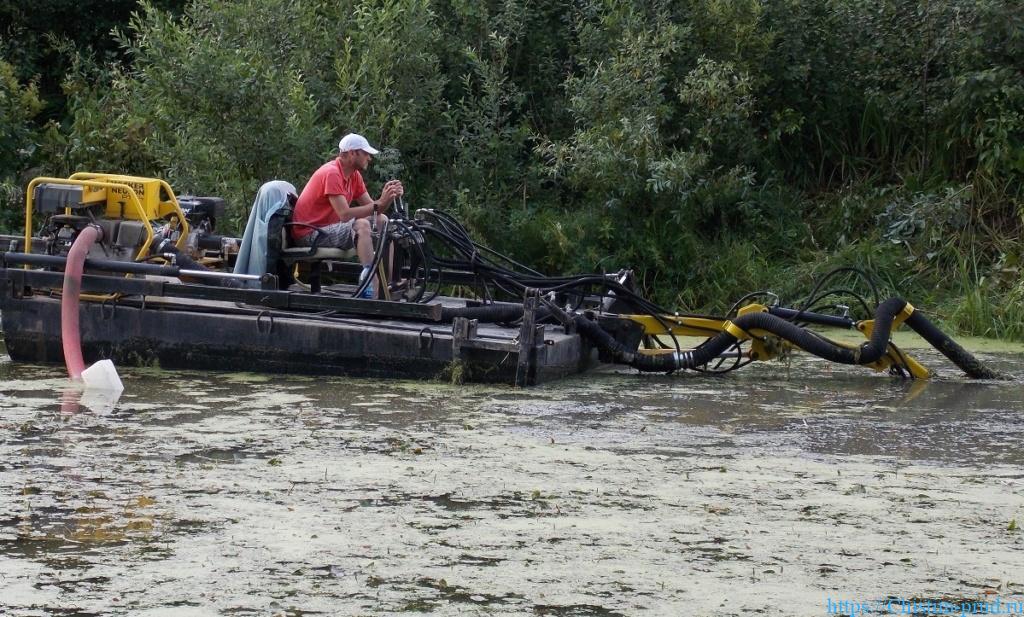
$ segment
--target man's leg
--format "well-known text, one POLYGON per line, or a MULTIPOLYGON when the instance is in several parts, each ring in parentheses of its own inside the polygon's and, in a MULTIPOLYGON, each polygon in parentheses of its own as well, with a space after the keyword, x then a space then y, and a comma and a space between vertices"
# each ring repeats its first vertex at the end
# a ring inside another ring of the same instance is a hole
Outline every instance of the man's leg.
POLYGON ((371 265, 373 260, 373 240, 369 221, 365 218, 360 218, 353 221, 353 229, 356 239, 356 247, 358 256, 361 264, 365 267, 371 265))
POLYGON ((371 271, 371 268, 374 256, 373 245, 373 239, 369 219, 365 218, 360 218, 353 221, 353 230, 355 234, 357 252, 360 262, 363 267, 363 271, 360 277, 360 284, 366 277, 370 278, 370 288, 373 290, 372 297, 380 297, 380 286, 376 280, 375 273, 371 271))
POLYGON ((332 224, 319 228, 319 234, 312 233, 295 240, 296 246, 311 246, 313 242, 314 238, 318 238, 317 246, 321 248, 339 248, 343 250, 349 250, 355 247, 355 242, 353 226, 353 221, 347 222, 340 222, 332 224))

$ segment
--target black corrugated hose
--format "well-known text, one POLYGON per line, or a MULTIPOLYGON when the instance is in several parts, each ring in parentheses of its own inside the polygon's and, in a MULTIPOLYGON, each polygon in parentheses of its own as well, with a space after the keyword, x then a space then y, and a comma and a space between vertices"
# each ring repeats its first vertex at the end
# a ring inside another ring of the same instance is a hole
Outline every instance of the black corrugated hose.
MULTIPOLYGON (((511 323, 523 318, 524 314, 524 308, 523 304, 503 303, 494 303, 475 307, 442 307, 441 322, 451 322, 457 317, 462 317, 479 320, 488 323, 511 323)), ((551 313, 546 307, 538 307, 536 319, 540 320, 545 318, 551 313)))
MULTIPOLYGON (((894 319, 907 307, 907 302, 899 298, 890 298, 877 307, 871 339, 855 349, 843 347, 779 317, 764 312, 750 313, 736 318, 731 322, 744 332, 757 329, 769 332, 786 340, 800 348, 824 359, 843 364, 864 365, 877 361, 886 353, 894 319)), ((615 362, 628 365, 645 372, 670 372, 683 369, 696 369, 705 365, 735 344, 738 338, 729 332, 721 332, 693 350, 651 355, 638 353, 627 348, 602 329, 599 324, 581 315, 575 315, 577 330, 596 345, 610 353, 615 362)), ((985 366, 949 337, 940 331, 920 311, 913 311, 905 323, 947 357, 970 377, 982 379, 1004 378, 1001 374, 985 366)))
POLYGON ((919 311, 915 311, 905 322, 910 327, 969 376, 973 378, 988 379, 1010 379, 1005 375, 985 366, 976 358, 939 329, 919 311))

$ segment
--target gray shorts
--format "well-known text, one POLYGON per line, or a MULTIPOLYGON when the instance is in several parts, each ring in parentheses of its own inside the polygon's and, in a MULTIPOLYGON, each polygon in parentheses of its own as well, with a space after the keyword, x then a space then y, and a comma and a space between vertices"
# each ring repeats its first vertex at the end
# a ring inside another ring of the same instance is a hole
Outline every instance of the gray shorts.
MULTIPOLYGON (((353 229, 354 218, 346 222, 340 222, 325 226, 320 228, 318 247, 333 247, 348 250, 354 248, 355 244, 355 235, 353 229)), ((311 246, 318 234, 314 232, 296 239, 295 244, 302 246, 311 246)))

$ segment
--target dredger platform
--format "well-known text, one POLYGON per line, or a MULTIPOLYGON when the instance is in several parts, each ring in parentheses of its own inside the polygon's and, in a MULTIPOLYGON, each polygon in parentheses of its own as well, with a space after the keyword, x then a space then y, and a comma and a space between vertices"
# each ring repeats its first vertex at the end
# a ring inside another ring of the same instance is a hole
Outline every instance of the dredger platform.
POLYGON ((525 387, 583 371, 601 363, 616 363, 649 372, 697 371, 722 373, 801 349, 829 360, 913 378, 928 378, 929 371, 890 341, 891 331, 904 324, 915 330, 973 378, 998 378, 902 298, 870 304, 858 295, 862 319, 852 318, 848 306, 828 303, 823 280, 799 307, 785 307, 764 292, 742 299, 769 299, 769 303, 739 303, 723 316, 681 314, 656 305, 635 290, 630 271, 549 277, 475 242, 453 215, 424 208, 411 215, 399 201, 387 223, 375 231, 372 277, 359 277, 364 268, 343 251, 329 247, 292 245, 289 233, 294 194, 268 200, 270 182, 262 190, 250 214, 250 224, 264 225, 263 241, 217 235, 216 220, 224 218, 224 202, 218 198, 178 196, 160 179, 79 172, 67 178, 37 178, 27 187, 25 235, 0 237, 0 309, 7 352, 15 362, 68 363, 70 373, 75 352, 88 362, 109 358, 116 364, 204 370, 253 371, 505 383, 525 387), (834 342, 808 326, 856 329, 867 338, 861 346, 834 342), (699 337, 697 346, 684 346, 685 337, 699 337), (379 292, 366 299, 369 285, 379 292))

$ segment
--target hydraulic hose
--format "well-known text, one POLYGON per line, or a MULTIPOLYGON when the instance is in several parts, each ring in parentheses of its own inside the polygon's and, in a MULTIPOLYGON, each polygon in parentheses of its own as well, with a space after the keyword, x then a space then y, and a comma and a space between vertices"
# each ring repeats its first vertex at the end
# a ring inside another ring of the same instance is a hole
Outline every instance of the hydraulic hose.
MULTIPOLYGON (((706 364, 734 345, 741 338, 733 333, 738 331, 763 330, 780 337, 808 352, 827 360, 848 365, 865 365, 874 363, 886 353, 895 317, 906 309, 908 302, 899 298, 890 298, 879 305, 876 311, 874 327, 869 341, 854 349, 843 347, 777 316, 764 312, 750 313, 734 319, 731 327, 711 338, 693 350, 653 355, 641 354, 627 348, 602 329, 600 325, 580 315, 574 317, 577 329, 599 347, 609 352, 615 362, 632 366, 638 370, 652 372, 670 372, 683 369, 696 369, 706 364)), ((939 330, 917 310, 906 319, 907 324, 972 378, 999 378, 1000 374, 988 368, 939 330)))
MULTIPOLYGON (((874 327, 870 339, 855 350, 840 346, 790 322, 773 315, 761 312, 744 315, 733 320, 734 325, 743 330, 761 329, 781 337, 808 352, 827 360, 839 363, 853 365, 864 365, 873 363, 883 357, 887 350, 894 319, 907 305, 906 301, 899 298, 890 298, 879 305, 876 310, 874 327)), ((730 336, 726 348, 736 341, 735 337, 730 336)))
MULTIPOLYGON (((523 305, 501 303, 503 304, 493 304, 475 307, 442 307, 441 322, 451 322, 457 317, 462 317, 479 320, 488 323, 509 323, 522 318, 524 313, 523 305)), ((546 307, 538 307, 537 312, 537 320, 548 316, 550 312, 546 307)))
POLYGON ((588 339, 599 348, 611 354, 612 358, 615 363, 625 364, 644 372, 670 372, 685 368, 693 368, 706 364, 710 357, 703 362, 694 363, 691 356, 697 350, 654 355, 642 354, 628 348, 617 340, 597 323, 578 313, 574 318, 577 330, 582 335, 588 339))
MULTIPOLYGON (((869 364, 881 358, 887 349, 889 333, 894 318, 907 303, 898 299, 891 299, 880 305, 876 315, 876 323, 871 340, 857 349, 848 349, 835 344, 779 317, 764 312, 752 313, 738 317, 731 323, 740 330, 761 329, 781 337, 810 353, 834 362, 846 364, 869 364)), ((627 349, 608 334, 597 324, 582 316, 576 315, 577 328, 599 346, 609 351, 617 362, 630 365, 642 371, 659 372, 669 372, 682 369, 695 369, 706 364, 734 345, 740 338, 729 331, 721 332, 693 350, 653 355, 637 353, 627 349)))
MULTIPOLYGON (((162 256, 173 255, 173 262, 179 269, 178 277, 185 281, 189 281, 189 276, 182 277, 180 270, 200 271, 199 272, 210 270, 196 261, 190 256, 177 248, 171 240, 163 240, 153 253, 153 254, 162 256)), ((224 281, 215 279, 206 284, 217 285, 221 285, 224 281)))
POLYGON ((911 328, 969 376, 973 378, 984 379, 1007 379, 1008 377, 1001 373, 983 365, 980 361, 958 344, 950 337, 942 332, 919 311, 915 311, 906 321, 907 325, 911 328))
MULTIPOLYGON (((390 219, 384 225, 379 235, 379 240, 374 250, 374 255, 370 265, 370 270, 365 279, 363 279, 351 296, 355 298, 361 297, 364 292, 372 283, 377 276, 377 270, 389 241, 389 237, 388 233, 390 224, 390 219)), ((378 297, 384 297, 378 288, 378 297)), ((383 284, 383 281, 377 281, 378 287, 383 284)))
MULTIPOLYGON (((891 298, 877 305, 872 334, 869 341, 856 348, 841 346, 796 324, 818 300, 828 295, 841 292, 855 296, 867 310, 867 304, 857 295, 842 289, 832 289, 818 293, 828 280, 840 273, 854 273, 865 279, 871 287, 877 302, 878 290, 869 276, 856 268, 841 268, 831 272, 820 280, 800 310, 775 308, 767 312, 750 313, 733 319, 727 331, 714 336, 693 350, 662 354, 641 354, 624 346, 594 322, 580 315, 572 317, 579 332, 610 354, 616 361, 644 371, 670 372, 681 369, 699 369, 746 338, 745 332, 756 329, 779 336, 805 351, 834 362, 852 365, 869 365, 881 359, 889 352, 891 334, 896 317, 907 311, 905 323, 972 378, 995 378, 1001 375, 985 366, 900 298, 891 298)), ((441 286, 440 273, 444 268, 469 271, 508 294, 515 295, 528 288, 536 288, 544 292, 586 292, 589 288, 597 287, 645 313, 657 316, 668 312, 605 275, 581 275, 573 277, 547 277, 472 241, 466 229, 453 217, 441 211, 420 210, 411 226, 425 236, 432 235, 445 244, 452 254, 443 257, 426 250, 439 273, 438 288, 441 286), (498 258, 511 268, 493 260, 492 256, 498 258)), ((522 306, 489 305, 474 308, 443 309, 442 319, 447 322, 459 316, 506 324, 522 317, 522 306)), ((850 318, 814 315, 812 321, 850 328, 854 323, 850 318)))
POLYGON ((85 260, 90 248, 102 235, 102 229, 94 225, 88 225, 79 234, 71 246, 66 262, 63 289, 61 299, 61 336, 64 355, 69 377, 80 380, 85 367, 81 347, 81 339, 79 325, 79 301, 81 290, 81 282, 85 260))

